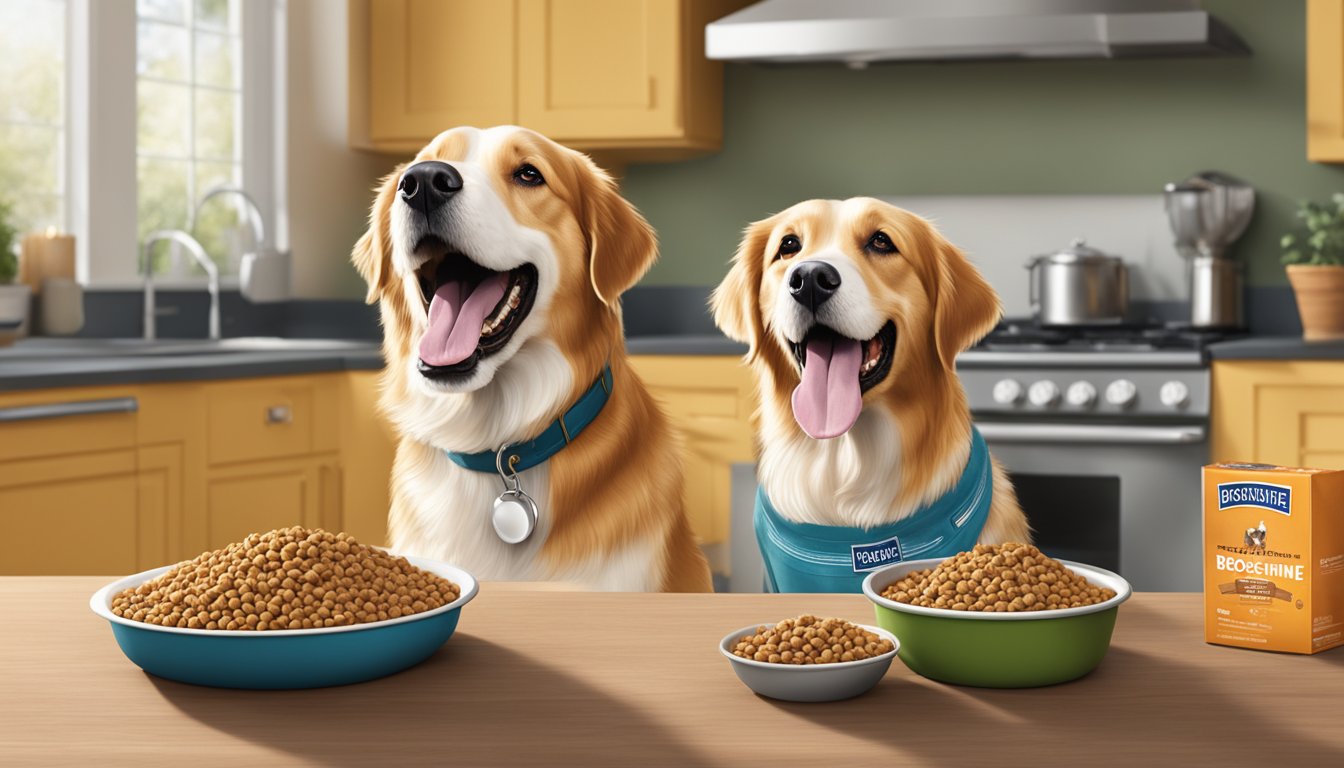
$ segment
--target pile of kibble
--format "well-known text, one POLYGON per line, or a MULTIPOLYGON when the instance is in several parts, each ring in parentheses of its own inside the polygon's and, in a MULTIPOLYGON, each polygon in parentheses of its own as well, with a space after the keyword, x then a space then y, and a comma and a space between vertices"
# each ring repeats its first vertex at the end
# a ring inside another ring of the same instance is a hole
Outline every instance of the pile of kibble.
POLYGON ((965 611, 1005 612, 1034 611, 1080 607, 1103 602, 1115 596, 1114 590, 1091 584, 1083 577, 1029 544, 1007 543, 996 545, 977 545, 972 550, 955 555, 934 568, 912 572, 905 578, 887 587, 881 597, 911 605, 965 611))
POLYGON ((460 588, 446 579, 412 566, 406 559, 360 544, 347 534, 293 527, 250 535, 244 540, 184 562, 157 578, 114 596, 111 611, 119 617, 161 626, 211 630, 283 630, 334 627, 381 621, 428 611, 458 599, 460 588))
POLYGON ((762 662, 798 665, 836 663, 862 660, 889 652, 893 649, 893 643, 879 635, 841 619, 804 615, 794 619, 786 619, 771 627, 759 626, 754 635, 743 635, 732 648, 733 655, 762 662))

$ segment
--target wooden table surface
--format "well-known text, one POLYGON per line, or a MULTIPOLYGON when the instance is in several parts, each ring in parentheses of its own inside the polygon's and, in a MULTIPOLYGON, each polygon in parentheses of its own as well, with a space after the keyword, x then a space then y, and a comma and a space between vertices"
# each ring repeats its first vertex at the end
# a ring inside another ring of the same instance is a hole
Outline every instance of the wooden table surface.
POLYGON ((139 765, 624 765, 990 765, 1259 765, 1344 765, 1344 650, 1306 658, 1205 645, 1197 594, 1139 594, 1122 606, 1112 647, 1101 667, 1082 681, 1044 689, 1005 691, 946 686, 914 676, 898 660, 875 690, 857 699, 829 704, 790 704, 757 697, 738 681, 715 644, 734 627, 808 612, 871 622, 871 606, 859 595, 665 595, 576 593, 535 585, 488 583, 464 610, 457 634, 429 662, 398 675, 356 686, 293 692, 252 692, 195 687, 149 677, 121 655, 106 624, 87 609, 88 596, 109 579, 79 577, 0 578, 0 765, 139 765))

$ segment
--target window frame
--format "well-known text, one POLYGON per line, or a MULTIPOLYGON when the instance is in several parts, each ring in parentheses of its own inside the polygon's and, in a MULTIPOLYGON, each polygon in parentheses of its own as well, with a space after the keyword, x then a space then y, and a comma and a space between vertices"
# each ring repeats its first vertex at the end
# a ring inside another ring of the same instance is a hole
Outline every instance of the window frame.
MULTIPOLYGON (((59 209, 61 213, 53 224, 59 230, 70 220, 69 201, 71 193, 69 187, 70 169, 69 108, 64 101, 61 106, 62 112, 59 121, 52 123, 37 121, 0 119, 0 125, 24 126, 55 131, 57 144, 56 153, 57 167, 55 177, 45 180, 55 185, 52 190, 35 192, 41 196, 60 200, 59 209)), ((49 0, 50 4, 63 6, 65 18, 62 58, 63 68, 60 89, 68 98, 70 65, 69 6, 73 0, 49 0)), ((25 194, 35 194, 33 189, 24 189, 25 194)))
MULTIPOLYGON (((136 111, 137 77, 136 65, 137 17, 135 0, 68 0, 67 37, 66 169, 67 229, 77 237, 77 277, 90 290, 140 289, 145 279, 139 268, 136 111)), ((284 110, 284 0, 242 0, 241 5, 241 132, 242 186, 260 207, 271 247, 287 250, 287 242, 276 242, 275 233, 282 233, 284 110)), ((200 288, 206 277, 155 278, 156 287, 200 288)), ((238 277, 225 275, 220 280, 222 287, 237 287, 238 277)))

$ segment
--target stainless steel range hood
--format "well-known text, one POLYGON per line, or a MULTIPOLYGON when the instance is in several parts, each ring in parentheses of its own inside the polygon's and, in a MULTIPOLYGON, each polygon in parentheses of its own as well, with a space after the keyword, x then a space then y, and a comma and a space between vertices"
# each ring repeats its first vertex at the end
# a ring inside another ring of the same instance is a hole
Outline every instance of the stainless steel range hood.
POLYGON ((1236 33, 1201 8, 1198 0, 764 0, 706 26, 706 52, 709 59, 784 63, 838 61, 857 67, 880 61, 1032 58, 1100 58, 1150 56, 1247 55, 1251 50, 1236 33))

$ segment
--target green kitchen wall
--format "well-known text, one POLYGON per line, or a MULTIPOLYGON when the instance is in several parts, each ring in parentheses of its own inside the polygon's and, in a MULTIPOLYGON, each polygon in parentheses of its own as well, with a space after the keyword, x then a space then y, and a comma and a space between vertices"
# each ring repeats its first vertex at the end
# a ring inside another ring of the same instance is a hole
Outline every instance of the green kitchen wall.
POLYGON ((1242 35, 1254 52, 1250 58, 1042 61, 886 64, 855 72, 837 64, 797 66, 731 64, 725 67, 724 145, 721 153, 682 163, 630 166, 622 182, 623 190, 658 230, 663 254, 645 284, 713 285, 722 277, 744 226, 804 198, 866 195, 1079 194, 1159 194, 1163 184, 1204 169, 1221 170, 1243 178, 1258 189, 1257 214, 1234 253, 1246 262, 1251 285, 1286 283, 1279 261, 1278 238, 1293 225, 1295 202, 1344 190, 1344 168, 1307 162, 1305 146, 1305 8, 1303 0, 1206 0, 1205 7, 1242 35))

